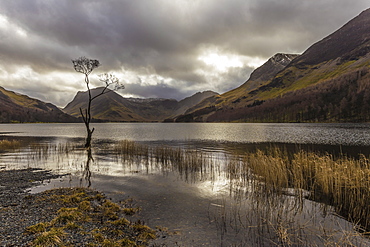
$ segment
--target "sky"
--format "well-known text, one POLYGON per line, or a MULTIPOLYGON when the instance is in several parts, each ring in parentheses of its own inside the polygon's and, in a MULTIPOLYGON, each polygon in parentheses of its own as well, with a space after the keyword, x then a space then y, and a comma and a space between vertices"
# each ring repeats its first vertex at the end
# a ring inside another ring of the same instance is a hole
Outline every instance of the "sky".
POLYGON ((265 62, 276 53, 302 53, 310 46, 338 29, 370 6, 368 0, 178 0, 4 0, 0 0, 0 86, 13 91, 63 107, 72 100, 77 92, 87 90, 83 74, 75 72, 71 60, 82 56, 99 60, 102 65, 93 71, 90 77, 92 87, 103 86, 97 75, 104 73, 113 73, 126 88, 118 92, 125 97, 150 98, 168 98, 180 100, 200 91, 211 90, 219 93, 223 93, 239 86, 247 80, 253 70, 265 62))

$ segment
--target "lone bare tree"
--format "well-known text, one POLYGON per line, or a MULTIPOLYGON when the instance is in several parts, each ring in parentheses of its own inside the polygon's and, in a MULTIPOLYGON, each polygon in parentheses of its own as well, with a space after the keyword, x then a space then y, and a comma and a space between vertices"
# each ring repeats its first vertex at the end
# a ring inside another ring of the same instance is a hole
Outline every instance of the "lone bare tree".
POLYGON ((87 88, 89 99, 88 97, 87 108, 85 109, 80 108, 80 112, 87 131, 87 136, 85 146, 85 148, 90 149, 91 147, 91 141, 92 135, 95 129, 94 128, 90 129, 90 124, 92 119, 91 108, 92 101, 98 97, 102 95, 110 92, 114 90, 124 89, 124 85, 120 84, 118 78, 111 74, 106 73, 99 75, 101 81, 105 83, 105 86, 103 87, 101 92, 93 96, 91 93, 89 76, 93 70, 101 65, 99 61, 94 59, 90 59, 85 57, 81 57, 72 61, 75 71, 76 71, 85 75, 85 81, 87 88), (114 86, 112 90, 108 87, 114 86))

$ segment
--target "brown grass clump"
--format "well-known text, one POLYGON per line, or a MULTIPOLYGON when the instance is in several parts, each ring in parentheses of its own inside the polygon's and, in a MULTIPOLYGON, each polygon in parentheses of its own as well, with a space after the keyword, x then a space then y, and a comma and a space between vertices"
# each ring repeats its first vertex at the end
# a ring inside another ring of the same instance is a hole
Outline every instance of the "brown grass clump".
POLYGON ((21 144, 19 141, 15 140, 0 140, 0 151, 3 150, 7 150, 16 149, 20 148, 21 144))
POLYGON ((327 203, 334 206, 337 212, 353 222, 361 224, 366 229, 370 229, 370 198, 369 194, 370 186, 370 163, 368 158, 362 155, 357 159, 349 158, 344 156, 336 159, 332 156, 328 154, 324 155, 320 155, 312 152, 300 151, 294 154, 292 158, 288 158, 287 153, 276 148, 266 152, 259 151, 247 155, 242 165, 245 169, 250 169, 252 178, 248 180, 256 186, 263 186, 266 192, 272 191, 282 193, 287 188, 294 188, 297 192, 308 191, 310 194, 310 198, 327 203))

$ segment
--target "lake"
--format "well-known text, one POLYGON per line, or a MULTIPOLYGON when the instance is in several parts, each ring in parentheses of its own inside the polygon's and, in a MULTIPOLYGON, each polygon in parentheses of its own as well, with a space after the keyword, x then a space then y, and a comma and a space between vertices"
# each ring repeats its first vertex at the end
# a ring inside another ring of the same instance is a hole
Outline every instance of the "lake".
POLYGON ((163 246, 272 246, 281 244, 278 230, 284 225, 284 229, 291 233, 293 241, 300 243, 304 241, 321 244, 340 239, 345 231, 359 246, 369 244, 366 239, 358 238, 353 232, 352 225, 336 215, 330 207, 304 199, 298 204, 294 195, 261 197, 244 184, 240 186, 240 181, 233 180, 225 170, 225 164, 244 152, 277 145, 292 149, 306 148, 310 150, 333 153, 345 153, 355 156, 359 153, 369 154, 370 146, 370 124, 268 124, 228 123, 98 123, 92 125, 96 129, 93 136, 93 163, 86 169, 86 154, 82 148, 85 131, 83 124, 0 124, 0 135, 10 138, 24 138, 32 142, 47 145, 75 145, 71 152, 59 153, 53 149, 34 149, 27 147, 12 153, 0 154, 1 169, 33 167, 52 170, 58 174, 71 174, 52 181, 32 190, 33 193, 50 188, 65 186, 89 186, 102 191, 116 201, 133 198, 136 204, 142 208, 137 217, 142 218, 151 227, 161 226, 167 227, 172 234, 165 233, 156 243, 163 246), (152 147, 160 147, 165 146, 195 151, 198 156, 202 156, 206 163, 203 171, 184 172, 162 163, 140 159, 122 160, 113 153, 112 145, 123 140, 131 140, 152 147), (320 235, 324 229, 327 234, 327 240, 320 235), (44 154, 40 156, 40 150, 46 150, 44 154))
MULTIPOLYGON (((146 123, 97 123, 92 125, 96 130, 93 135, 97 139, 101 139, 147 141, 195 141, 193 140, 224 142, 253 143, 269 142, 274 143, 317 144, 370 146, 370 124, 311 124, 303 123, 299 124, 293 123, 262 123, 258 124, 252 123, 146 123)), ((56 137, 85 137, 85 128, 83 124, 0 124, 0 133, 9 132, 19 136, 56 137)))

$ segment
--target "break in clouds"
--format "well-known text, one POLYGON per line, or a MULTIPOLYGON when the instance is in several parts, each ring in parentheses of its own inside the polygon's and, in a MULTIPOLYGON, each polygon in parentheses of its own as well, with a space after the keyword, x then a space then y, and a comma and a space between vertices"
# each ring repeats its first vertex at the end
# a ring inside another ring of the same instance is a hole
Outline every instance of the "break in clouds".
POLYGON ((268 58, 279 52, 292 53, 301 53, 312 44, 338 29, 348 21, 370 6, 367 0, 350 1, 346 0, 317 0, 307 1, 285 0, 139 0, 128 0, 51 0, 47 1, 35 0, 0 1, 0 86, 64 107, 72 99, 78 90, 86 90, 82 75, 73 70, 71 60, 83 56, 99 60, 103 65, 90 77, 94 86, 99 86, 98 73, 113 72, 127 87, 120 94, 130 97, 155 97, 181 99, 200 91, 211 90, 221 93, 237 87, 246 81, 253 70, 264 63, 268 58))

